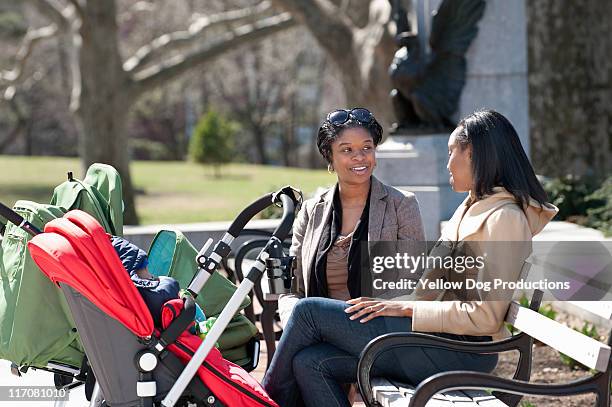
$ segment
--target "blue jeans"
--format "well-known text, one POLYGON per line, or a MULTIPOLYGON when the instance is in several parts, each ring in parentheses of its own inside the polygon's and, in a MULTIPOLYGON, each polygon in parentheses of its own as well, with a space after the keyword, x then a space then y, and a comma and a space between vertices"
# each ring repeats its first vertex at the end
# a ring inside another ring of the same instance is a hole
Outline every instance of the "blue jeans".
MULTIPOLYGON (((345 302, 326 298, 311 297, 298 301, 287 324, 263 382, 264 389, 282 407, 293 407, 303 404, 307 406, 350 406, 343 384, 356 382, 358 357, 363 349, 373 339, 388 332, 411 332, 411 319, 398 317, 379 317, 363 324, 356 320, 352 321, 343 310, 349 306, 345 302)), ((372 376, 384 376, 417 385, 421 381, 436 373, 453 370, 492 371, 497 362, 497 355, 478 355, 430 348, 406 347, 385 352, 373 365, 372 376)), ((443 335, 448 337, 466 340, 485 340, 490 338, 443 335)))

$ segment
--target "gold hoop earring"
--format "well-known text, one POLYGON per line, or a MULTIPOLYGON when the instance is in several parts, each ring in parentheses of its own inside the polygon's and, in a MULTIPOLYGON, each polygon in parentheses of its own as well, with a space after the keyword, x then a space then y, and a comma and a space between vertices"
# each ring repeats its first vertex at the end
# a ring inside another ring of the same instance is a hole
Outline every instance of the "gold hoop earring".
POLYGON ((328 166, 328 171, 330 174, 334 173, 334 169, 331 163, 329 163, 328 166))

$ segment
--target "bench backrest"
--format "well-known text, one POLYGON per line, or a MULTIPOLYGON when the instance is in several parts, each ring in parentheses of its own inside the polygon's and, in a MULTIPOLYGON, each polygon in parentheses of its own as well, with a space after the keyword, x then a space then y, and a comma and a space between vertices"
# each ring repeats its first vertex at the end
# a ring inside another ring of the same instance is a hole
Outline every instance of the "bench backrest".
MULTIPOLYGON (((519 330, 557 350, 588 367, 602 372, 608 369, 612 349, 609 346, 557 322, 533 310, 521 306, 517 303, 512 302, 505 320, 519 330)), ((608 319, 612 316, 612 303, 600 302, 576 302, 575 304, 588 311, 608 319)))
POLYGON ((600 317, 606 320, 610 320, 612 317, 612 301, 569 301, 571 304, 600 317))

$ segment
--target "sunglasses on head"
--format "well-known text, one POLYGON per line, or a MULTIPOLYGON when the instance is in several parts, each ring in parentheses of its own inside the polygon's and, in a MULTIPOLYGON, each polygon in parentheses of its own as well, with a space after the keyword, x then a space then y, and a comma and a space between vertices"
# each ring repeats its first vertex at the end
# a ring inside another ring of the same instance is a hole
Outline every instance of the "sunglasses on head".
POLYGON ((347 122, 352 118, 363 124, 367 124, 371 123, 374 119, 373 115, 368 109, 362 108, 354 108, 350 110, 342 109, 334 110, 327 115, 327 121, 333 125, 341 125, 347 122))

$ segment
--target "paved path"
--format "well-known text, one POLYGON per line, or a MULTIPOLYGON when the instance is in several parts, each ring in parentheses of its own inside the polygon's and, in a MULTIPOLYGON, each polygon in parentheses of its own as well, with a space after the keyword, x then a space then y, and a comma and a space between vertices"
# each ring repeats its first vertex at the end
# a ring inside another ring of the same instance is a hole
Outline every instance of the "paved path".
MULTIPOLYGON (((30 370, 25 374, 20 377, 13 376, 10 372, 10 362, 4 360, 0 360, 0 386, 13 386, 17 387, 28 386, 54 386, 53 375, 47 372, 36 370, 30 370)), ((70 393, 70 401, 65 405, 68 407, 80 407, 88 405, 84 392, 83 385, 70 393)), ((0 400, 0 406, 29 407, 36 407, 53 406, 55 402, 49 401, 44 402, 24 401, 17 402, 13 401, 0 400)))

